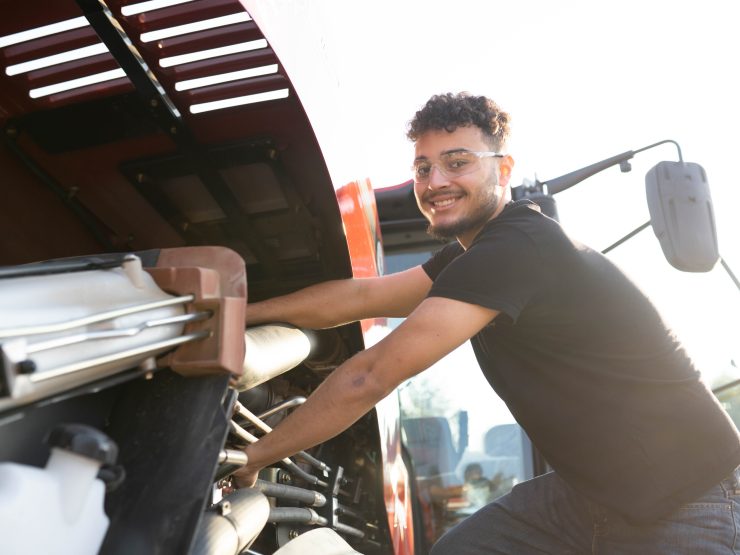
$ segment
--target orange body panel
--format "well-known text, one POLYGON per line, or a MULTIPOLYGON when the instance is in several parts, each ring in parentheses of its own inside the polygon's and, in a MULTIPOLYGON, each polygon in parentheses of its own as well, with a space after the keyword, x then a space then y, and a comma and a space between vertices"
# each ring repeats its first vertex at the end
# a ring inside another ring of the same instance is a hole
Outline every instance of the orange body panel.
MULTIPOLYGON (((402 457, 401 448, 400 409, 397 395, 391 394, 380 402, 376 407, 383 459, 383 484, 384 498, 395 555, 414 555, 414 536, 410 476, 402 457)), ((351 182, 337 190, 337 197, 351 259, 353 276, 358 278, 379 276, 383 271, 383 261, 382 242, 374 193, 370 181, 366 180, 351 182)), ((361 321, 366 344, 368 346, 387 331, 385 319, 374 319, 361 321)))

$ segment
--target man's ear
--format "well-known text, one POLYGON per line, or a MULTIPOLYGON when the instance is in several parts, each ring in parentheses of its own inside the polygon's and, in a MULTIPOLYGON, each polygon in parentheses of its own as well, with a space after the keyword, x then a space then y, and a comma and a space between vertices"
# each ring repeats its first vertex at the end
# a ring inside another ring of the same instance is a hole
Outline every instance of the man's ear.
POLYGON ((506 155, 499 160, 499 184, 502 186, 507 186, 511 177, 512 172, 514 164, 514 159, 510 155, 506 155))

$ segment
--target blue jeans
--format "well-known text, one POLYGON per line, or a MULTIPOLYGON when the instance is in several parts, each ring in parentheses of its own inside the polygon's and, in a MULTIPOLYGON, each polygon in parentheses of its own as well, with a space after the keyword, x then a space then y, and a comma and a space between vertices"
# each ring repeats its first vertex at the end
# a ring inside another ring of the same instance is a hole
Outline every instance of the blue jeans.
POLYGON ((727 555, 740 553, 738 534, 740 527, 740 470, 694 501, 681 507, 666 517, 650 525, 632 525, 618 515, 585 499, 566 484, 553 472, 518 485, 508 494, 489 504, 445 534, 432 548, 430 555, 474 555, 489 554, 525 555, 536 554, 559 555, 682 555, 727 555))

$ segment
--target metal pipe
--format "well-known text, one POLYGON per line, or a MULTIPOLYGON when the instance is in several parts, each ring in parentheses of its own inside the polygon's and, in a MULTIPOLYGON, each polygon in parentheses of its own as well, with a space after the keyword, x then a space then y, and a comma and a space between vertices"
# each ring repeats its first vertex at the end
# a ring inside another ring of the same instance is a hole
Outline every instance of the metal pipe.
POLYGON ((52 349, 84 342, 89 341, 120 338, 133 337, 148 329, 167 325, 196 322, 208 319, 213 315, 211 311, 186 314, 146 321, 134 326, 128 328, 94 331, 77 334, 35 343, 29 344, 26 349, 27 354, 32 354, 52 349))
POLYGON ((251 422, 255 426, 261 430, 266 433, 270 433, 272 430, 272 428, 255 415, 240 402, 236 401, 234 408, 234 412, 242 416, 251 422))
POLYGON ((301 396, 297 396, 277 404, 271 407, 264 412, 258 415, 258 418, 265 419, 275 414, 284 410, 298 406, 306 402, 306 397, 301 396))
POLYGON ((170 306, 192 302, 194 298, 193 294, 184 296, 174 297, 142 304, 99 313, 68 321, 51 324, 46 324, 35 326, 30 326, 14 329, 6 329, 0 330, 0 339, 12 337, 35 335, 64 331, 124 316, 170 306))
POLYGON ((299 365, 309 356, 311 349, 311 342, 306 332, 292 326, 274 324, 249 328, 245 332, 246 349, 243 374, 236 382, 235 386, 237 390, 242 391, 249 389, 280 375, 299 365))
POLYGON ((256 443, 259 439, 245 430, 238 424, 232 420, 230 422, 230 427, 233 433, 234 433, 239 437, 249 443, 256 443))
POLYGON ((220 464, 228 464, 232 465, 245 466, 248 461, 246 454, 240 450, 230 449, 224 449, 219 453, 218 462, 220 464))
MULTIPOLYGON (((323 487, 327 487, 327 483, 322 481, 318 478, 308 473, 294 463, 291 459, 286 457, 281 460, 289 472, 300 477, 312 485, 317 485, 323 487)), ((258 441, 258 438, 246 431, 238 424, 231 419, 230 424, 231 430, 239 437, 249 443, 254 443, 258 441)))
MULTIPOLYGON (((254 414, 241 403, 237 401, 234 407, 235 412, 248 420, 255 426, 266 433, 272 432, 272 428, 254 414)), ((319 470, 327 472, 331 471, 329 466, 313 457, 304 451, 300 451, 296 455, 301 457, 307 462, 319 470)))
POLYGON ((244 548, 251 544, 262 530, 267 522, 270 511, 269 501, 262 493, 251 488, 243 488, 230 494, 213 510, 206 511, 199 526, 191 553, 193 555, 235 555, 243 552, 244 548))
POLYGON ((207 331, 202 331, 186 335, 172 338, 133 349, 74 363, 63 367, 29 375, 29 380, 34 383, 38 383, 61 376, 98 366, 107 364, 158 352, 186 343, 197 340, 204 339, 210 336, 211 332, 207 331))

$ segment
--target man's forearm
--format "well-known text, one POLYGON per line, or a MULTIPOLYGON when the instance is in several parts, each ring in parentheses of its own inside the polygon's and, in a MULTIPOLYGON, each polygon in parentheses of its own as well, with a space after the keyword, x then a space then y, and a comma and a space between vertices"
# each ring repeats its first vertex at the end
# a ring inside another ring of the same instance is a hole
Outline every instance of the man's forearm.
POLYGON ((371 369, 365 365, 368 358, 361 353, 338 368, 309 398, 306 403, 298 408, 272 431, 257 442, 247 447, 246 451, 249 459, 247 469, 253 471, 260 469, 281 459, 324 442, 345 430, 370 410, 388 391, 373 382, 371 369))
POLYGON ((283 322, 306 328, 317 329, 333 327, 367 318, 382 317, 404 317, 411 313, 425 297, 431 286, 431 280, 420 266, 406 271, 381 277, 334 280, 317 284, 293 293, 248 305, 246 313, 246 324, 251 325, 276 322, 283 322))
POLYGON ((246 314, 246 325, 252 325, 276 322, 283 322, 306 328, 319 329, 333 327, 362 318, 363 314, 358 314, 360 285, 353 279, 323 282, 292 293, 252 304, 248 304, 246 314))
POLYGON ((289 416, 270 433, 246 449, 249 461, 244 473, 253 477, 254 471, 297 452, 327 441, 350 426, 401 383, 429 367, 473 336, 497 317, 499 311, 466 302, 440 297, 433 297, 426 300, 396 329, 376 344, 350 358, 329 375, 304 404, 289 416))

